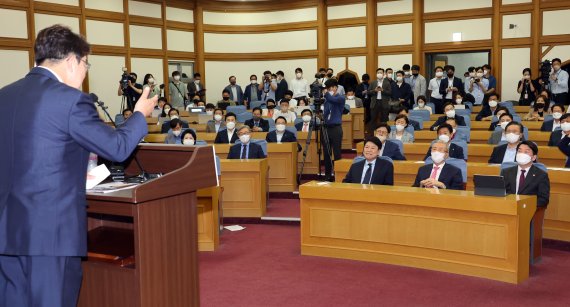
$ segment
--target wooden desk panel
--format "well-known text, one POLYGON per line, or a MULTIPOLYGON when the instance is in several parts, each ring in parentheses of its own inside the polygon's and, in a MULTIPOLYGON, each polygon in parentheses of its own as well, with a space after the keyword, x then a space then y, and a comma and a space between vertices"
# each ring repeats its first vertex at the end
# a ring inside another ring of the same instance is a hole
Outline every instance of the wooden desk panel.
POLYGON ((343 131, 342 148, 347 150, 353 148, 353 132, 352 116, 349 114, 347 114, 342 116, 342 127, 343 131))
POLYGON ((221 187, 210 187, 212 188, 201 189, 197 191, 197 219, 198 241, 198 247, 199 251, 215 251, 219 246, 219 205, 221 198, 221 194, 222 192, 221 187))
POLYGON ((266 213, 267 189, 267 174, 268 168, 267 159, 235 160, 221 159, 221 185, 224 191, 223 204, 223 213, 224 217, 263 217, 266 213))
POLYGON ((511 196, 496 198, 475 196, 470 191, 439 191, 435 194, 433 190, 405 187, 396 187, 333 183, 321 186, 311 182, 300 186, 301 210, 301 254, 306 255, 320 256, 377 262, 414 267, 480 277, 513 283, 520 283, 528 278, 529 268, 529 247, 530 221, 536 209, 536 196, 530 196, 511 196))
POLYGON ((352 117, 352 130, 353 136, 351 137, 355 140, 363 140, 364 138, 365 130, 365 126, 364 121, 365 117, 364 115, 365 109, 363 108, 351 108, 350 113, 352 117))
MULTIPOLYGON (((318 164, 317 146, 316 143, 315 133, 313 132, 311 137, 311 141, 308 149, 304 167, 303 170, 303 174, 309 174, 313 175, 319 173, 318 164)), ((299 152, 297 162, 298 160, 298 171, 301 172, 301 167, 303 159, 303 152, 307 146, 306 144, 308 136, 308 132, 298 132, 297 136, 299 144, 303 147, 303 151, 299 152)))

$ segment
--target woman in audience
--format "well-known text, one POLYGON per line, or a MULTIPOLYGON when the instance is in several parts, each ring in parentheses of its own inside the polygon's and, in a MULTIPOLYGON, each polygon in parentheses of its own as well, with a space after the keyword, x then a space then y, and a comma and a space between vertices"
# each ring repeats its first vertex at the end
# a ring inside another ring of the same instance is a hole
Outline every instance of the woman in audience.
POLYGON ((432 111, 431 107, 426 105, 426 97, 422 95, 420 95, 419 97, 418 95, 416 106, 412 109, 415 110, 428 110, 430 113, 430 115, 433 114, 433 109, 432 111))
POLYGON ((146 74, 144 78, 143 91, 145 87, 150 87, 151 90, 148 98, 151 98, 158 95, 159 97, 160 95, 160 87, 156 85, 156 81, 152 74, 146 74))
POLYGON ((262 113, 262 116, 269 117, 273 118, 275 110, 276 105, 274 100, 272 99, 268 99, 266 102, 267 109, 264 109, 262 113))
POLYGON ((536 101, 533 106, 529 112, 524 118, 523 120, 528 121, 543 121, 545 116, 549 113, 545 110, 547 103, 548 99, 544 96, 543 95, 539 95, 536 100, 536 101))
POLYGON ((169 113, 172 108, 172 105, 168 104, 170 103, 165 103, 163 106, 161 114, 158 116, 164 118, 169 117, 169 113))
POLYGON ((474 78, 470 78, 470 83, 468 88, 468 92, 474 97, 474 105, 482 105, 484 96, 489 86, 489 80, 484 77, 484 72, 482 67, 477 67, 475 70, 476 73, 474 78))
POLYGON ((518 82, 517 91, 520 94, 519 103, 520 106, 530 106, 532 102, 536 100, 536 92, 540 85, 538 83, 531 79, 531 69, 526 67, 523 71, 523 75, 522 79, 518 82))
POLYGON ((412 134, 405 130, 408 126, 409 124, 409 120, 407 116, 405 115, 399 114, 401 115, 397 115, 395 119, 396 129, 391 131, 389 135, 389 139, 396 139, 401 141, 404 143, 413 143, 414 141, 414 137, 412 134))
POLYGON ((170 129, 168 130, 166 140, 165 138, 165 143, 168 144, 181 144, 181 138, 180 138, 182 131, 182 122, 177 118, 170 120, 169 125, 170 129))
POLYGON ((310 105, 307 102, 306 98, 305 98, 302 97, 297 100, 297 106, 302 107, 306 107, 310 105))
POLYGON ((455 105, 456 109, 458 109, 463 108, 460 106, 464 106, 465 109, 470 109, 470 103, 472 106, 473 102, 473 96, 470 94, 465 94, 465 96, 459 92, 457 92, 455 96, 455 105))
POLYGON ((183 145, 187 145, 190 146, 195 145, 197 137, 195 131, 192 129, 187 129, 183 131, 180 137, 181 138, 181 142, 183 145))

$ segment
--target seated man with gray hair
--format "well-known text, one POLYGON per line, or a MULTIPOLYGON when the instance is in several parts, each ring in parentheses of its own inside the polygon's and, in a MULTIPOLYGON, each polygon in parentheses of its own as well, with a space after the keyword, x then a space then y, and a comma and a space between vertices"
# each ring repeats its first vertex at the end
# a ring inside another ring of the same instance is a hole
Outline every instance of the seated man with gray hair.
POLYGON ((245 125, 238 128, 237 135, 241 143, 237 143, 230 148, 227 159, 262 159, 266 157, 261 146, 257 144, 250 142, 251 131, 249 126, 245 125))
POLYGON ((427 164, 419 168, 413 187, 437 188, 444 189, 463 190, 464 188, 462 173, 460 169, 455 166, 446 163, 446 161, 449 157, 449 151, 448 144, 440 139, 432 144, 431 149, 431 157, 434 163, 427 164))

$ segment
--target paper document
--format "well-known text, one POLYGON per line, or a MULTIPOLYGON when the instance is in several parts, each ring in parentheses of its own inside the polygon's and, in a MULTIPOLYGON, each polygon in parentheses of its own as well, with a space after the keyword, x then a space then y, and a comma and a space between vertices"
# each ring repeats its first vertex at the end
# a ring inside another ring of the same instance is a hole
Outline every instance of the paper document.
POLYGON ((109 183, 101 184, 96 186, 91 189, 88 189, 87 192, 96 193, 109 193, 122 190, 130 189, 135 187, 139 184, 137 183, 133 183, 115 182, 111 182, 109 183))
POLYGON ((225 226, 224 228, 231 231, 240 231, 246 228, 239 225, 232 225, 230 226, 225 226))
POLYGON ((354 99, 350 100, 346 99, 348 100, 345 100, 345 103, 349 105, 351 109, 352 109, 356 108, 355 100, 354 99))
POLYGON ((91 189, 104 180, 110 175, 110 171, 107 168, 105 164, 102 164, 92 169, 87 175, 86 188, 87 190, 91 189))

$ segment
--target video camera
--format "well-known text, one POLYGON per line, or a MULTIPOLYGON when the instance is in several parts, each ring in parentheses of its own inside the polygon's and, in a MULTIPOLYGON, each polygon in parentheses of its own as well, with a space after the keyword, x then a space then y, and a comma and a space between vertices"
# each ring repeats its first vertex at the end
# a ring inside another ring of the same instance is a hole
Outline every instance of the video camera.
POLYGON ((546 85, 549 84, 549 80, 552 69, 552 64, 549 60, 545 60, 542 62, 540 62, 540 78, 543 82, 545 86, 546 85))
POLYGON ((125 67, 122 68, 123 73, 121 77, 121 82, 120 80, 121 86, 121 87, 123 90, 127 89, 129 81, 134 82, 132 79, 128 71, 129 70, 125 67))

